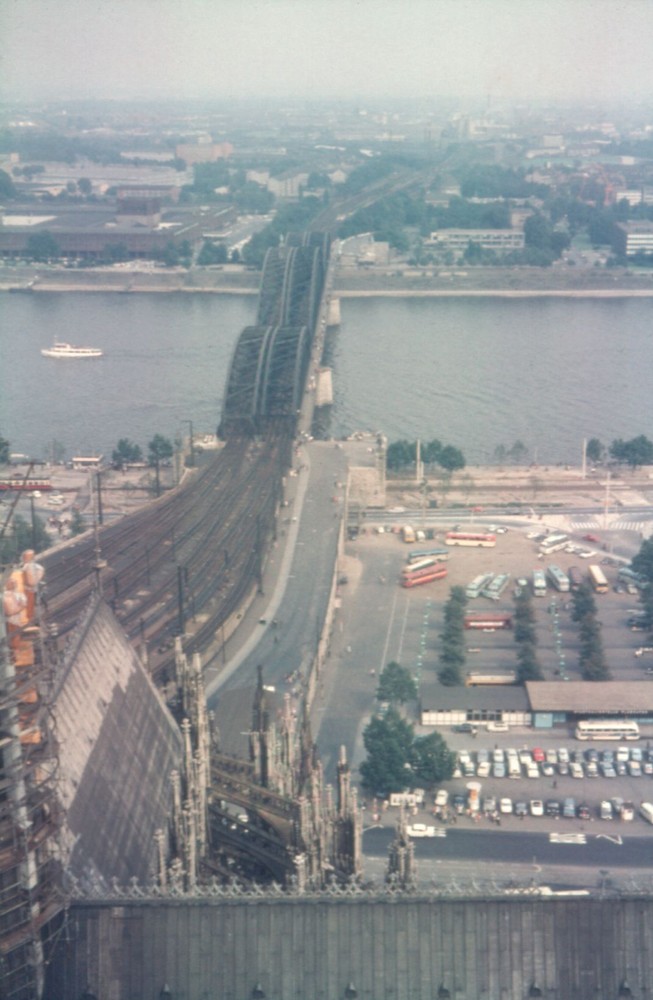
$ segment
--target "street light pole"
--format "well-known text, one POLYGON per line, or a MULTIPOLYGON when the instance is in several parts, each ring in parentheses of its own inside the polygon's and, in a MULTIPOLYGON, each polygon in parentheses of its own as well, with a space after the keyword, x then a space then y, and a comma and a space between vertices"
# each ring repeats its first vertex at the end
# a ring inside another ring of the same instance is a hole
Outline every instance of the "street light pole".
POLYGON ((192 420, 185 419, 181 422, 185 423, 189 425, 190 439, 190 467, 194 467, 195 465, 194 439, 193 438, 193 424, 192 420))

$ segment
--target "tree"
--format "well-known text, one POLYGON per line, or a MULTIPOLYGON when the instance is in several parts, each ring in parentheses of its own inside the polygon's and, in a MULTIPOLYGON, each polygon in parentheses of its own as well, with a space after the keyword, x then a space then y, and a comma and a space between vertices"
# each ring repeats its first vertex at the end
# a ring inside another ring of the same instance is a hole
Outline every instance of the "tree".
POLYGON ((528 450, 521 440, 516 440, 509 450, 507 454, 510 459, 514 464, 518 464, 524 461, 527 455, 528 450))
POLYGON ((73 538, 83 533, 88 530, 86 525, 79 510, 74 510, 70 524, 70 533, 73 538))
POLYGON ((199 266, 218 265, 227 263, 227 249, 224 243, 215 243, 210 240, 205 240, 198 255, 197 262, 199 266))
POLYGON ((439 734, 433 733, 426 736, 416 738, 413 743, 409 761, 415 781, 429 785, 448 780, 453 776, 456 760, 456 754, 448 748, 447 744, 439 734))
POLYGON ((599 681, 608 680, 611 676, 606 662, 600 630, 600 626, 596 619, 595 615, 588 614, 579 622, 580 642, 579 662, 584 680, 599 681))
POLYGON ((407 766, 413 741, 413 728, 391 707, 382 718, 374 717, 363 733, 363 740, 367 756, 360 768, 362 783, 370 790, 384 795, 391 791, 402 791, 410 785, 413 774, 407 766))
POLYGON ((52 259, 60 256, 60 247, 53 235, 47 229, 39 232, 33 233, 28 237, 26 248, 26 256, 37 262, 46 262, 52 259))
POLYGON ((0 199, 5 200, 13 200, 16 196, 16 189, 10 175, 3 170, 0 170, 0 199))
POLYGON ((10 449, 10 442, 6 439, 0 435, 0 464, 5 464, 5 465, 9 463, 10 449))
POLYGON ((540 680, 544 677, 537 657, 535 645, 531 643, 521 643, 519 647, 517 655, 518 663, 518 669, 517 674, 519 683, 523 684, 527 681, 536 680, 540 680))
POLYGON ((368 756, 360 768, 362 782, 370 791, 384 795, 392 791, 400 791, 419 783, 433 784, 451 778, 455 767, 455 755, 438 734, 415 738, 413 727, 403 719, 395 709, 390 707, 383 718, 374 717, 363 733, 363 741, 368 756))
POLYGON ((605 450, 603 445, 598 438, 592 438, 587 441, 586 450, 586 456, 589 461, 593 463, 601 463, 605 450))
POLYGON ((143 459, 142 451, 139 445, 132 443, 127 437, 119 440, 116 448, 112 454, 112 462, 118 469, 123 469, 126 464, 137 462, 141 462, 143 459))
POLYGON ((390 661, 380 675, 376 696, 379 701, 396 702, 402 704, 417 697, 417 688, 411 672, 395 661, 390 661))
POLYGON ((645 435, 640 435, 627 441, 620 439, 615 439, 612 443, 609 450, 611 456, 615 461, 628 464, 633 470, 640 466, 653 464, 653 443, 645 435))
POLYGON ((446 445, 441 451, 437 459, 438 464, 450 473, 465 467, 465 459, 462 452, 458 449, 451 445, 446 445))
POLYGON ((156 479, 155 486, 155 496, 160 496, 160 466, 162 462, 172 457, 173 453, 173 446, 169 439, 158 434, 148 443, 148 458, 149 464, 155 468, 155 475, 156 479))
POLYGON ((416 443, 403 439, 398 441, 390 443, 386 452, 386 465, 389 470, 396 470, 407 467, 414 464, 416 459, 416 443))
POLYGON ((11 527, 0 541, 0 566, 7 566, 18 561, 20 553, 27 549, 32 549, 37 553, 50 547, 51 541, 42 519, 36 516, 28 521, 20 515, 15 515, 12 522, 11 527))
POLYGON ((173 267, 179 265, 179 253, 173 241, 169 240, 164 249, 159 256, 160 261, 167 267, 173 267))
POLYGON ((632 569, 643 576, 649 582, 649 591, 653 585, 653 537, 643 541, 639 551, 632 560, 632 569))
POLYGON ((593 593, 590 587, 587 583, 583 583, 572 595, 572 608, 571 617, 574 622, 578 623, 584 619, 588 615, 596 615, 596 604, 593 593))
POLYGON ((92 192, 92 184, 89 178, 83 177, 77 181, 77 186, 81 194, 88 197, 92 192))

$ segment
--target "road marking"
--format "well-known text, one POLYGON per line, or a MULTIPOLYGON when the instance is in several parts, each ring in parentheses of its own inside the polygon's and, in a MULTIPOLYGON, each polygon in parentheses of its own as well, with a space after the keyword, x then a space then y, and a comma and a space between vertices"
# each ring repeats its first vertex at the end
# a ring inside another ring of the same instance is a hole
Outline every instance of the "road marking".
POLYGON ((553 832, 549 834, 549 842, 555 844, 572 844, 581 845, 586 844, 586 835, 582 833, 557 833, 553 832))
POLYGON ((605 839, 619 846, 623 846, 623 840, 620 835, 612 836, 605 834, 596 835, 596 839, 605 839))

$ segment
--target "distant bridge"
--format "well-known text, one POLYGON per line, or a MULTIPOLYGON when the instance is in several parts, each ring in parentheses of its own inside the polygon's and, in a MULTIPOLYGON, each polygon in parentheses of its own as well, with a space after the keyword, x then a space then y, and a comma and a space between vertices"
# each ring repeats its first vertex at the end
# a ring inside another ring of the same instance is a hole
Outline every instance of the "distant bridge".
POLYGON ((280 427, 293 428, 301 404, 328 264, 330 245, 329 235, 321 233, 291 233, 283 247, 269 249, 265 257, 256 325, 244 328, 237 343, 229 370, 219 434, 223 439, 238 434, 262 433, 270 424, 280 427))

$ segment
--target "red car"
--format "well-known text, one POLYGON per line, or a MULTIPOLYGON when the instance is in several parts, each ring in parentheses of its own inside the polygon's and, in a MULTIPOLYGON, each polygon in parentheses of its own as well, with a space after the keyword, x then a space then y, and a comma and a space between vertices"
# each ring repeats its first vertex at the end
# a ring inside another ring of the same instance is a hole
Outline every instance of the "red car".
POLYGON ((532 752, 532 756, 534 761, 539 763, 546 761, 546 756, 544 750, 540 748, 534 748, 532 752))
POLYGON ((599 538, 593 534, 589 533, 582 537, 586 541, 591 543, 598 544, 599 542, 599 538))

